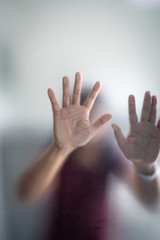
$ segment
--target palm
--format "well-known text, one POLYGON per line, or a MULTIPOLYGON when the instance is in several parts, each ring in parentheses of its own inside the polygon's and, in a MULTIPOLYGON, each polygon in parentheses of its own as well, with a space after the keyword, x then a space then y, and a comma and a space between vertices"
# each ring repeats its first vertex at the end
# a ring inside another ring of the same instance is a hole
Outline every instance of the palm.
POLYGON ((159 152, 160 142, 160 134, 158 129, 152 124, 148 122, 144 123, 145 122, 141 122, 137 124, 136 124, 132 127, 131 131, 128 136, 126 140, 126 148, 125 155, 130 159, 134 161, 137 161, 141 159, 141 160, 149 163, 150 162, 156 160, 157 157, 159 152))
POLYGON ((91 125, 88 119, 89 119, 89 113, 88 109, 82 106, 71 105, 71 106, 65 108, 60 111, 59 117, 55 118, 55 139, 58 144, 59 145, 68 146, 66 145, 70 144, 74 147, 81 146, 85 144, 90 140, 92 133, 91 129, 91 125))
POLYGON ((147 163, 151 163, 155 161, 157 158, 159 153, 160 147, 160 121, 159 121, 157 126, 155 126, 156 116, 156 107, 157 101, 155 96, 151 98, 150 93, 146 92, 143 105, 141 117, 141 121, 139 123, 137 116, 135 106, 135 101, 134 96, 130 96, 129 99, 129 110, 130 126, 130 130, 129 134, 126 139, 121 131, 121 130, 117 125, 113 125, 114 130, 117 141, 119 146, 126 157, 131 160, 135 162, 147 163))
POLYGON ((50 98, 53 110, 54 120, 54 132, 55 142, 59 148, 67 148, 74 149, 77 147, 82 146, 91 140, 102 126, 111 118, 111 114, 106 114, 100 117, 95 123, 91 124, 89 120, 89 115, 95 100, 100 88, 100 84, 101 83, 97 82, 83 104, 84 105, 80 105, 81 80, 81 74, 77 73, 75 78, 75 82, 73 94, 72 99, 72 103, 70 102, 69 91, 69 81, 67 77, 63 77, 63 102, 61 110, 56 99, 53 91, 49 88, 48 94, 50 98))

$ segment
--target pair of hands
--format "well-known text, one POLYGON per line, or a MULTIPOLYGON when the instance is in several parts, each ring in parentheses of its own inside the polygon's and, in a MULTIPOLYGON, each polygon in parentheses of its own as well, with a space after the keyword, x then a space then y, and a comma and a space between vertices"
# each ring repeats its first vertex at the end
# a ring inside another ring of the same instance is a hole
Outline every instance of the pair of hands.
MULTIPOLYGON (((60 149, 68 149, 69 152, 75 149, 88 143, 98 132, 102 126, 110 120, 112 116, 110 114, 106 114, 102 116, 93 123, 90 122, 89 117, 92 107, 100 89, 100 82, 96 82, 96 83, 87 97, 83 105, 80 105, 81 88, 82 82, 82 78, 80 73, 76 73, 75 78, 74 90, 73 91, 72 100, 70 100, 69 85, 69 81, 68 77, 63 77, 63 103, 61 109, 57 101, 54 93, 52 89, 48 89, 48 95, 50 99, 52 105, 54 121, 54 133, 55 145, 60 149)), ((112 125, 117 142, 120 148, 126 157, 133 162, 138 165, 142 165, 149 166, 156 161, 159 154, 160 146, 160 119, 157 125, 155 125, 156 119, 156 109, 157 101, 156 96, 151 97, 150 92, 146 92, 144 98, 141 116, 141 120, 139 122, 137 117, 135 103, 135 99, 133 95, 129 95, 129 111, 130 127, 130 131, 127 137, 125 138, 120 128, 116 124, 112 124, 112 125)))

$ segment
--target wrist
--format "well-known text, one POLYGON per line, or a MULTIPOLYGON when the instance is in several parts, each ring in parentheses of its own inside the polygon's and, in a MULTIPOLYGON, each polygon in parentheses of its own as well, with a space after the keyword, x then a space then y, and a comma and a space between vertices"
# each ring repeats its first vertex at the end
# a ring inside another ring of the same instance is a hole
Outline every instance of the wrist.
POLYGON ((135 168, 138 173, 140 174, 147 175, 145 176, 149 175, 153 175, 156 171, 157 167, 157 163, 155 162, 151 163, 134 163, 135 168))
POLYGON ((154 181, 160 174, 160 169, 157 163, 158 162, 155 162, 151 164, 135 164, 135 166, 138 177, 144 181, 151 182, 149 181, 154 181))
POLYGON ((67 157, 74 149, 73 148, 68 146, 66 147, 62 147, 58 146, 56 142, 54 142, 51 147, 53 151, 57 153, 58 155, 62 155, 67 157))

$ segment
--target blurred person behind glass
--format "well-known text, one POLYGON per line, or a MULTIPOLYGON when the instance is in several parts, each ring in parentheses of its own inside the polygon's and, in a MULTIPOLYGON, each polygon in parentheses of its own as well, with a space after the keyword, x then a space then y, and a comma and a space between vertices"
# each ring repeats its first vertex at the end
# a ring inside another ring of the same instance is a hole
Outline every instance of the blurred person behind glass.
POLYGON ((81 85, 81 74, 77 73, 75 79, 75 84, 71 103, 69 92, 69 78, 63 77, 63 105, 61 110, 58 104, 53 91, 49 89, 48 94, 50 98, 52 106, 54 118, 54 142, 24 174, 19 181, 18 186, 19 195, 24 199, 33 200, 45 193, 47 189, 52 189, 57 201, 56 209, 50 211, 50 224, 47 239, 53 240, 71 239, 97 240, 106 239, 108 221, 107 210, 107 201, 106 192, 109 173, 113 172, 119 177, 124 179, 144 203, 149 205, 154 205, 159 197, 159 177, 157 173, 157 161, 160 145, 160 121, 155 127, 156 113, 156 105, 157 101, 155 96, 151 97, 149 92, 145 93, 144 101, 142 111, 141 120, 139 123, 136 113, 134 95, 129 97, 130 132, 127 138, 124 137, 120 129, 117 125, 113 124, 114 133, 120 148, 124 154, 133 164, 126 164, 117 153, 113 151, 110 141, 106 131, 100 131, 103 125, 110 120, 111 116, 109 113, 102 116, 97 120, 97 111, 102 107, 99 101, 93 106, 94 102, 100 89, 100 82, 96 83, 82 105, 80 105, 81 85), (151 181, 146 181, 144 176, 154 176, 151 181), (89 113, 93 107, 93 111, 89 113))

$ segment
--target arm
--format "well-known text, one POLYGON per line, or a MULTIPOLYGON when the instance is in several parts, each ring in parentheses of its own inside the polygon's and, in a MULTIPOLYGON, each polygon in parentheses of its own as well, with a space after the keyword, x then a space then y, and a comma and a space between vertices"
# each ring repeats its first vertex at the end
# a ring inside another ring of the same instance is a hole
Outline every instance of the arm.
POLYGON ((63 104, 62 108, 60 108, 55 96, 53 90, 49 89, 48 91, 48 95, 50 99, 52 107, 54 120, 54 137, 55 141, 43 154, 21 177, 18 182, 18 192, 19 196, 23 199, 30 200, 38 198, 41 195, 48 189, 51 183, 56 184, 56 179, 60 170, 65 162, 69 154, 77 148, 86 144, 96 135, 101 127, 111 118, 111 114, 106 114, 102 116, 92 124, 90 123, 89 116, 93 105, 97 95, 100 89, 100 83, 98 82, 96 83, 90 93, 87 97, 83 105, 80 105, 81 83, 81 74, 77 73, 75 77, 75 82, 72 99, 72 102, 70 102, 69 91, 69 79, 66 77, 63 78, 63 104))
POLYGON ((133 164, 132 168, 127 171, 126 176, 127 180, 130 184, 135 190, 140 198, 145 203, 150 205, 155 204, 158 199, 160 195, 160 177, 158 173, 152 180, 151 178, 157 170, 157 162, 159 154, 160 146, 160 119, 157 125, 155 125, 156 119, 156 110, 157 100, 155 96, 151 97, 150 92, 146 92, 144 98, 141 116, 141 120, 139 122, 137 117, 135 103, 135 99, 133 95, 129 95, 129 111, 130 127, 130 131, 126 139, 118 125, 113 124, 114 133, 120 148, 124 154, 133 164))

